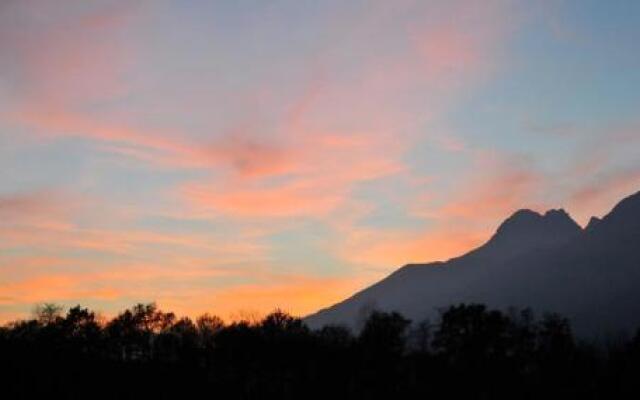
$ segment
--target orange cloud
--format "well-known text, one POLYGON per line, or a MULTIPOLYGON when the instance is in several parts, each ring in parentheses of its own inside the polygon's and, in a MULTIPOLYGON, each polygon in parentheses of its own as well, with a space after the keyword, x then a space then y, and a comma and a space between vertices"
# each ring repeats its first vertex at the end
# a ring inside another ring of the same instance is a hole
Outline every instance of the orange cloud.
POLYGON ((378 271, 379 278, 405 264, 446 260, 452 257, 461 255, 478 246, 488 239, 490 231, 486 229, 453 228, 440 227, 427 231, 408 232, 364 230, 360 232, 350 235, 346 243, 341 246, 341 251, 346 259, 355 264, 378 271))
POLYGON ((256 283, 244 284, 217 290, 198 290, 186 296, 181 295, 169 294, 158 298, 159 304, 178 313, 193 316, 206 312, 211 312, 231 320, 235 319, 239 314, 246 313, 265 315, 278 307, 294 315, 303 316, 343 299, 365 286, 364 280, 360 278, 329 278, 302 276, 280 276, 271 277, 256 283))
MULTIPOLYGON (((0 285, 0 307, 17 307, 25 310, 40 302, 57 302, 71 307, 77 300, 111 316, 131 303, 156 301, 162 308, 193 317, 208 311, 231 319, 239 313, 249 311, 263 315, 279 307, 296 315, 305 315, 343 298, 364 286, 363 277, 326 277, 293 276, 253 273, 252 283, 236 283, 223 287, 210 287, 202 284, 202 280, 226 277, 241 277, 247 272, 196 267, 178 268, 161 268, 143 265, 125 265, 96 272, 71 274, 67 273, 46 274, 0 285), (101 308, 110 305, 107 311, 101 308)), ((1 312, 0 316, 6 321, 22 316, 18 313, 1 312)))
POLYGON ((184 189, 184 194, 190 201, 196 205, 223 215, 246 217, 256 216, 261 217, 278 217, 302 215, 320 216, 325 214, 335 207, 342 199, 341 195, 329 193, 314 185, 303 185, 294 183, 286 186, 281 186, 274 188, 259 188, 251 190, 243 189, 233 191, 228 188, 217 190, 211 190, 201 185, 196 186, 192 185, 184 189))
POLYGON ((99 288, 93 287, 87 288, 81 280, 74 276, 40 276, 17 282, 7 283, 0 285, 0 292, 3 293, 3 299, 0 303, 0 305, 15 304, 33 304, 45 301, 60 301, 78 299, 87 299, 88 301, 101 300, 112 300, 120 296, 120 292, 112 288, 99 288))
MULTIPOLYGON (((208 297, 207 292, 216 292, 216 287, 203 287, 203 281, 211 282, 220 279, 246 279, 246 270, 212 265, 210 260, 184 257, 170 258, 161 263, 145 264, 120 263, 115 261, 107 262, 98 260, 49 257, 8 257, 2 256, 0 260, 3 270, 7 275, 6 282, 0 283, 0 311, 11 308, 29 310, 35 303, 46 302, 57 302, 68 306, 80 302, 111 314, 134 302, 151 302, 167 296, 177 299, 187 297, 197 303, 197 297, 208 297), (108 310, 99 309, 105 305, 111 306, 108 310)), ((11 314, 9 318, 17 318, 19 314, 11 314)), ((254 275, 259 275, 254 268, 254 275)), ((167 306, 173 306, 170 301, 167 306)))

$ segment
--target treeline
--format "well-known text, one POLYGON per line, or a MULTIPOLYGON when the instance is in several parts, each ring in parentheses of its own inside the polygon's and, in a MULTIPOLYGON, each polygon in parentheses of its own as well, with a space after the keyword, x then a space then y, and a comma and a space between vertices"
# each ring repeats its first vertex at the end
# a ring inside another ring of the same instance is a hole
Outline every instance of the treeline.
POLYGON ((241 321, 225 325, 220 318, 205 314, 194 321, 161 311, 153 304, 139 304, 108 321, 101 321, 93 311, 77 306, 63 315, 58 307, 49 304, 40 308, 33 319, 11 323, 0 329, 0 349, 3 398, 142 399, 152 398, 179 399, 195 396, 214 399, 331 399, 425 398, 520 399, 575 398, 586 399, 637 398, 640 393, 640 335, 612 346, 592 346, 577 342, 566 319, 551 314, 537 320, 528 310, 506 313, 475 304, 453 306, 442 312, 438 321, 412 324, 398 313, 372 312, 357 335, 344 327, 330 326, 312 331, 300 320, 278 310, 257 322, 241 321))

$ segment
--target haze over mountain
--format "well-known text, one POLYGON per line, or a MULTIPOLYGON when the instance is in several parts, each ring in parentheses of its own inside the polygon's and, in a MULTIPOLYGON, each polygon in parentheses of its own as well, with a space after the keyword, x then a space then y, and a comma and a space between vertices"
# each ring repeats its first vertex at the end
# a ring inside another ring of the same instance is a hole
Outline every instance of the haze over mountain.
POLYGON ((398 311, 415 321, 436 317, 439 309, 453 304, 476 302, 503 309, 531 307, 536 313, 557 312, 569 318, 579 335, 602 335, 636 329, 640 324, 640 228, 640 192, 621 200, 603 219, 593 218, 583 230, 564 210, 551 210, 542 215, 530 210, 519 210, 503 222, 487 243, 462 256, 443 262, 405 265, 381 281, 357 293, 349 299, 307 317, 306 321, 312 328, 328 324, 344 324, 355 328, 371 309, 398 311))

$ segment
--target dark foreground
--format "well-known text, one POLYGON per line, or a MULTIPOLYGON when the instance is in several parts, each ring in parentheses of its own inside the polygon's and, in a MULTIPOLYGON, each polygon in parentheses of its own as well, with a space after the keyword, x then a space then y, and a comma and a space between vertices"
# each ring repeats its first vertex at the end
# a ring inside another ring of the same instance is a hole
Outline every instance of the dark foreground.
POLYGON ((3 398, 97 399, 146 398, 181 399, 190 396, 215 399, 337 399, 424 398, 538 399, 561 398, 597 399, 640 398, 640 337, 594 346, 576 342, 567 321, 557 316, 534 319, 528 311, 508 313, 488 310, 482 305, 459 305, 444 311, 439 321, 410 325, 401 315, 375 312, 364 322, 359 336, 341 327, 328 327, 312 332, 300 320, 278 311, 257 322, 240 322, 225 326, 220 319, 205 314, 194 322, 161 311, 152 305, 139 305, 108 322, 99 323, 91 311, 77 307, 61 317, 54 306, 41 308, 36 319, 14 323, 0 329, 1 382, 3 398))

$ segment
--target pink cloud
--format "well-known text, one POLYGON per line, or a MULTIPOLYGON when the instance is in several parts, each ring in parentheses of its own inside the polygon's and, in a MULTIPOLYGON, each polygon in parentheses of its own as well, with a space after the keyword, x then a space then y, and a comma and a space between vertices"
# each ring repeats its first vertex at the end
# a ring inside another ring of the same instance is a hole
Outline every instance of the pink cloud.
POLYGON ((592 138, 587 144, 577 147, 566 168, 560 175, 567 184, 562 192, 565 202, 575 212, 582 223, 586 224, 591 216, 603 215, 620 199, 640 189, 640 175, 637 171, 638 165, 634 160, 640 157, 640 125, 636 119, 596 129, 589 132, 592 138))
POLYGON ((401 265, 411 262, 426 262, 444 260, 460 255, 480 245, 490 238, 500 222, 518 209, 527 207, 537 209, 545 209, 545 204, 537 201, 545 182, 544 176, 535 170, 526 160, 493 152, 464 150, 464 155, 472 159, 472 166, 464 175, 456 177, 456 184, 447 192, 436 192, 429 181, 420 183, 428 188, 410 202, 407 209, 414 219, 424 221, 424 227, 418 229, 364 228, 356 226, 353 222, 342 225, 340 230, 342 237, 335 245, 336 251, 343 258, 365 270, 371 267, 378 272, 378 279, 401 265))
POLYGON ((0 230, 10 230, 20 226, 34 226, 53 229, 64 229, 68 228, 70 219, 74 211, 83 206, 84 200, 77 196, 73 196, 59 190, 49 190, 45 189, 33 191, 13 193, 0 195, 0 217, 4 223, 0 226, 0 230))
MULTIPOLYGON (((126 77, 135 56, 129 47, 130 43, 118 34, 141 11, 139 7, 109 6, 76 13, 68 17, 64 28, 52 22, 39 27, 43 32, 31 37, 18 49, 20 68, 29 74, 28 81, 33 95, 13 113, 19 121, 36 126, 49 134, 81 136, 108 143, 104 149, 149 162, 170 167, 205 168, 224 168, 246 176, 265 176, 287 174, 302 166, 301 160, 311 155, 330 156, 328 152, 316 152, 313 136, 349 136, 358 131, 364 137, 376 136, 373 127, 407 146, 411 144, 405 132, 407 122, 402 97, 406 93, 436 83, 449 89, 463 78, 476 75, 477 66, 491 59, 487 42, 496 42, 498 8, 493 4, 489 7, 456 6, 447 11, 462 18, 463 24, 454 23, 425 28, 421 26, 414 27, 418 38, 408 51, 396 60, 364 66, 358 82, 350 83, 334 80, 330 72, 322 73, 322 79, 313 79, 308 88, 293 106, 280 127, 285 131, 261 138, 259 132, 233 129, 209 143, 191 141, 185 132, 150 132, 82 111, 77 105, 112 97, 126 90, 126 77)), ((25 7, 18 8, 33 21, 36 8, 25 7)), ((386 159, 397 160, 401 152, 385 152, 386 159)), ((370 155, 379 163, 380 155, 375 148, 370 155)), ((432 107, 442 100, 442 93, 435 95, 432 107)), ((248 121, 241 124, 256 130, 257 124, 248 121)), ((459 143, 447 142, 447 146, 459 147, 459 143)), ((265 92, 279 90, 276 86, 265 92)))
POLYGON ((171 246, 184 249, 197 249, 210 252, 211 256, 216 255, 217 262, 222 262, 236 259, 258 258, 263 252, 264 248, 259 243, 251 242, 247 243, 230 238, 226 239, 208 236, 203 234, 163 234, 146 231, 134 230, 112 230, 79 228, 73 224, 54 224, 4 225, 0 227, 1 248, 5 249, 23 246, 36 247, 40 249, 63 250, 83 249, 100 251, 118 254, 134 254, 146 245, 161 245, 167 247, 171 246))
POLYGON ((281 172, 281 180, 276 182, 263 182, 242 174, 225 182, 212 182, 208 185, 197 183, 186 185, 180 191, 189 204, 199 209, 210 210, 223 215, 246 217, 319 216, 326 215, 344 203, 356 183, 387 176, 401 172, 405 168, 396 159, 384 157, 399 152, 399 147, 383 135, 325 135, 319 134, 306 137, 298 141, 290 152, 289 166, 281 172))
MULTIPOLYGON (((73 136, 92 139, 100 149, 164 168, 199 169, 210 173, 203 178, 179 185, 176 195, 185 202, 185 217, 219 216, 235 219, 322 217, 346 239, 346 245, 335 252, 356 264, 383 263, 388 267, 407 261, 448 256, 477 241, 477 229, 466 235, 459 230, 421 231, 417 238, 406 232, 377 232, 357 229, 355 219, 371 210, 369 204, 352 199, 359 184, 391 176, 411 177, 403 156, 419 138, 434 137, 448 150, 465 151, 465 143, 449 137, 439 137, 430 123, 461 89, 461 84, 472 84, 490 68, 503 25, 494 6, 465 6, 455 11, 464 17, 447 24, 414 23, 397 48, 365 59, 348 80, 338 74, 342 60, 328 52, 306 63, 312 71, 321 70, 297 98, 284 99, 286 112, 277 111, 283 106, 281 82, 269 82, 256 89, 257 94, 279 102, 278 107, 262 101, 277 121, 265 128, 249 110, 228 129, 215 129, 225 124, 210 120, 211 136, 195 139, 191 132, 151 129, 125 122, 115 114, 91 112, 91 105, 116 100, 129 92, 135 57, 134 47, 119 34, 136 14, 136 8, 116 7, 69 16, 64 25, 44 24, 22 40, 23 46, 8 48, 17 58, 12 66, 25 93, 8 113, 14 123, 32 127, 52 138, 73 136)), ((78 281, 59 273, 10 283, 4 288, 14 296, 30 290, 39 296, 19 297, 22 302, 90 296, 81 285, 103 279, 110 282, 95 298, 108 300, 131 293, 123 281, 140 279, 145 289, 138 292, 185 311, 216 306, 228 311, 257 307, 266 312, 278 304, 297 313, 308 312, 345 296, 363 282, 347 278, 288 277, 284 282, 266 278, 257 284, 245 284, 229 289, 167 292, 157 287, 145 287, 145 277, 154 276, 165 281, 211 277, 202 270, 189 269, 206 261, 190 258, 185 262, 167 255, 166 268, 148 269, 135 263, 101 274, 88 274, 78 281), (164 271, 176 267, 175 276, 164 271)), ((150 244, 165 248, 180 247, 180 256, 191 251, 204 252, 212 264, 250 261, 253 272, 261 268, 266 251, 255 234, 245 241, 243 237, 216 238, 200 234, 164 234, 132 229, 115 230, 92 226, 77 226, 65 215, 57 215, 41 205, 18 199, 4 207, 25 214, 32 206, 52 215, 51 221, 16 220, 15 226, 0 226, 4 246, 29 246, 52 251, 87 249, 132 256, 150 244)), ((469 182, 468 191, 456 195, 461 201, 433 211, 446 221, 467 216, 479 207, 486 219, 509 208, 522 199, 536 179, 525 170, 494 176, 488 173, 469 182), (517 189, 515 195, 503 188, 509 184, 517 189)), ((367 34, 376 27, 377 19, 361 29, 367 34)))
POLYGON ((0 196, 0 214, 2 217, 11 219, 18 216, 33 214, 40 214, 60 209, 56 201, 52 199, 52 194, 47 192, 32 192, 28 193, 20 193, 0 196))
POLYGON ((441 205, 436 205, 428 203, 416 204, 411 209, 414 215, 443 220, 450 219, 466 220, 470 223, 487 222, 493 222, 500 219, 521 208, 543 208, 547 205, 540 201, 541 192, 546 182, 545 176, 534 168, 526 158, 498 153, 493 151, 488 152, 480 150, 467 152, 467 156, 472 159, 470 168, 461 176, 455 178, 457 182, 452 191, 446 193, 446 197, 438 199, 441 205))
POLYGON ((470 32, 466 34, 450 27, 444 27, 429 33, 422 42, 418 44, 421 52, 424 58, 424 72, 431 76, 441 76, 467 70, 472 70, 479 67, 480 62, 484 62, 484 57, 480 54, 482 50, 478 48, 479 40, 472 36, 470 32))
POLYGON ((19 100, 27 103, 27 107, 45 112, 51 104, 60 104, 76 107, 88 101, 103 100, 121 94, 125 89, 122 78, 128 60, 133 56, 125 44, 126 37, 117 33, 124 30, 139 7, 131 4, 114 3, 92 4, 78 4, 72 8, 43 1, 24 2, 14 2, 5 6, 0 22, 0 35, 6 40, 0 40, 0 50, 11 57, 5 58, 6 68, 11 71, 18 86, 19 100))
POLYGON ((601 216, 612 208, 617 201, 640 190, 640 171, 634 168, 604 173, 588 183, 578 188, 578 190, 572 193, 569 198, 569 207, 579 215, 582 222, 586 223, 591 216, 601 216))

